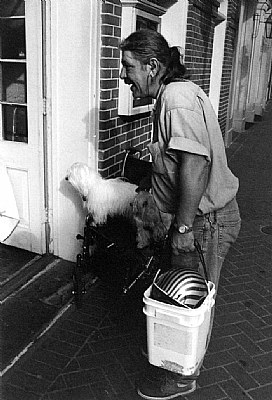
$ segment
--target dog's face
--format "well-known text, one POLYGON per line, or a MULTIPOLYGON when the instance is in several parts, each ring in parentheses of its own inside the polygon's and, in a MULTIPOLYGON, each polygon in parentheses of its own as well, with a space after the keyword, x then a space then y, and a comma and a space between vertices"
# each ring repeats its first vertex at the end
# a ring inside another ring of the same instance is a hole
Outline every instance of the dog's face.
POLYGON ((97 181, 96 173, 89 168, 87 164, 79 162, 75 162, 67 171, 67 173, 65 179, 69 181, 74 188, 79 192, 85 202, 87 199, 88 193, 93 182, 94 186, 95 184, 96 179, 97 181))
POLYGON ((133 203, 133 214, 135 218, 138 218, 146 222, 146 223, 151 222, 155 222, 158 218, 158 210, 152 196, 149 192, 143 191, 142 191, 137 194, 133 203))

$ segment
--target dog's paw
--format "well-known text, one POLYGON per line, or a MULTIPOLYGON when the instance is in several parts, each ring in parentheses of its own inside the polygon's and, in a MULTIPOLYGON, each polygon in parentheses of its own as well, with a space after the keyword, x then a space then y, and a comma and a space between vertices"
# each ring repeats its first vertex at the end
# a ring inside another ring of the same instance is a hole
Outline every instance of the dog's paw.
POLYGON ((154 242, 160 242, 164 240, 166 236, 167 232, 167 231, 163 225, 161 224, 159 225, 154 227, 153 231, 152 232, 152 238, 154 242))
POLYGON ((150 232, 144 229, 138 229, 136 238, 137 246, 138 249, 142 249, 149 246, 151 241, 151 237, 150 232))

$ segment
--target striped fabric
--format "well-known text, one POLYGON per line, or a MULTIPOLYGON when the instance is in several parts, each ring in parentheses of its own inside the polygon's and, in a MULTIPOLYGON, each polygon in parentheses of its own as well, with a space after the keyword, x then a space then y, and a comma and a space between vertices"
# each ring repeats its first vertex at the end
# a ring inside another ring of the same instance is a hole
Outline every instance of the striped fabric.
POLYGON ((153 284, 155 287, 174 300, 175 304, 179 303, 178 304, 187 308, 196 308, 200 306, 208 294, 208 287, 206 282, 204 278, 197 272, 193 270, 188 269, 184 270, 182 269, 176 268, 170 270, 165 273, 158 276, 155 280, 153 284))

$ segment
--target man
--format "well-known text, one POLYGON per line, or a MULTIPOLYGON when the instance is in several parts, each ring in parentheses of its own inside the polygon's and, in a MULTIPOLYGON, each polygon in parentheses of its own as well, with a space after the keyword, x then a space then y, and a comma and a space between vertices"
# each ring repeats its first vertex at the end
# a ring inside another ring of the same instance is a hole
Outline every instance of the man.
MULTIPOLYGON (((172 251, 172 267, 199 269, 199 264, 194 245, 195 239, 200 243, 208 270, 210 280, 218 287, 221 268, 225 257, 231 244, 236 240, 240 229, 240 218, 238 206, 235 198, 238 188, 238 180, 228 168, 223 139, 215 113, 208 98, 200 87, 186 79, 186 69, 180 62, 180 55, 177 47, 170 48, 163 36, 153 30, 141 30, 133 33, 121 43, 122 57, 122 66, 120 77, 130 88, 134 98, 151 97, 155 99, 153 135, 149 148, 152 158, 152 193, 157 206, 161 213, 171 214, 173 222, 170 230, 172 251)), ((171 399, 195 391, 200 364, 194 374, 189 376, 184 376, 156 368, 156 373, 147 375, 138 383, 138 394, 145 399, 171 399)), ((211 320, 209 338, 213 324, 211 320)))

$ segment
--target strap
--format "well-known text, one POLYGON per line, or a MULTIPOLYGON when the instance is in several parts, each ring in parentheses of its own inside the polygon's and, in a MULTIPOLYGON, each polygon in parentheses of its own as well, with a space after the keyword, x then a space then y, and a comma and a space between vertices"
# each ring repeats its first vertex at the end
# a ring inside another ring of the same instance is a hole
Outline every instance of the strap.
POLYGON ((204 270, 205 278, 208 283, 208 280, 209 282, 207 269, 203 253, 200 245, 198 241, 197 240, 196 238, 194 241, 194 243, 195 247, 199 255, 200 260, 202 264, 204 270))

